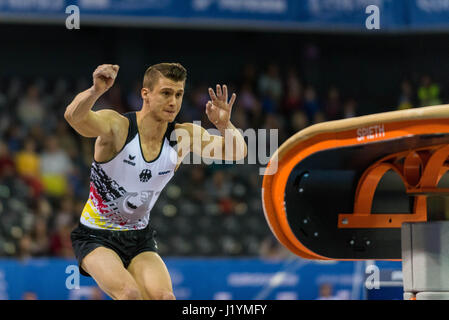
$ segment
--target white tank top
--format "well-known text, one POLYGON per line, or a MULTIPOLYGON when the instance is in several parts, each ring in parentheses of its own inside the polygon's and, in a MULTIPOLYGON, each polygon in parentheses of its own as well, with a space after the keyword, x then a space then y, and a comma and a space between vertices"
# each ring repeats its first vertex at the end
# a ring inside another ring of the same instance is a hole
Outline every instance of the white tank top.
POLYGON ((146 161, 143 156, 140 139, 137 128, 136 113, 123 114, 129 119, 128 137, 121 151, 110 161, 103 163, 93 161, 91 170, 89 198, 83 210, 80 220, 82 224, 91 228, 126 231, 143 229, 149 224, 150 212, 161 192, 173 176, 177 163, 177 153, 173 146, 177 141, 170 141, 170 135, 174 128, 174 122, 168 124, 160 152, 157 158, 150 162, 146 161))

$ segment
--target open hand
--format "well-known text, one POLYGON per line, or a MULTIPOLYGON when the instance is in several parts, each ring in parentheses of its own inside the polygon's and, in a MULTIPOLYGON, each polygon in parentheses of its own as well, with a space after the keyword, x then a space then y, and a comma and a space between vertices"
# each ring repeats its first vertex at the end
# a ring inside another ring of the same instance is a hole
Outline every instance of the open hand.
POLYGON ((226 85, 223 85, 223 88, 217 84, 215 93, 212 88, 209 88, 209 93, 211 100, 206 105, 206 113, 209 119, 218 129, 222 128, 226 128, 229 122, 230 122, 230 118, 232 107, 236 99, 236 95, 237 94, 233 93, 229 102, 228 101, 228 90, 226 85))

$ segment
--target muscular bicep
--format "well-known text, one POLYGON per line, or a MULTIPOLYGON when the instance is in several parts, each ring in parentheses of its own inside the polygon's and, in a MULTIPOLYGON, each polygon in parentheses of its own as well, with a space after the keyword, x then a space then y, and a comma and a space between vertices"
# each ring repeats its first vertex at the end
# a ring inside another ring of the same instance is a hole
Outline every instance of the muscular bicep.
POLYGON ((113 137, 113 132, 114 126, 122 122, 124 117, 115 111, 108 109, 97 111, 89 111, 85 118, 77 122, 68 122, 80 135, 90 138, 101 137, 107 139, 113 137))

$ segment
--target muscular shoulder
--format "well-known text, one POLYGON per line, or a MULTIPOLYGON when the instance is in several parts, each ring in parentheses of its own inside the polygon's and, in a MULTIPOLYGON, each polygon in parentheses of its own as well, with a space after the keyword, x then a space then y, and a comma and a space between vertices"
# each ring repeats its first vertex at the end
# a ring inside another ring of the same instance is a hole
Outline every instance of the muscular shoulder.
POLYGON ((105 109, 97 111, 98 116, 100 116, 102 121, 107 121, 109 124, 109 134, 104 136, 103 138, 109 138, 114 139, 119 138, 125 134, 126 135, 128 131, 129 122, 127 118, 119 113, 113 110, 109 109, 105 109))
POLYGON ((101 145, 110 145, 116 150, 120 150, 123 145, 126 141, 129 126, 129 122, 128 118, 113 110, 109 109, 104 109, 102 110, 96 111, 103 121, 108 121, 110 127, 108 135, 102 135, 97 138, 97 143, 101 145))
POLYGON ((123 115, 113 110, 109 109, 103 109, 96 112, 100 117, 106 121, 110 121, 108 122, 115 128, 110 128, 113 129, 122 129, 126 127, 126 131, 128 127, 128 119, 123 115))

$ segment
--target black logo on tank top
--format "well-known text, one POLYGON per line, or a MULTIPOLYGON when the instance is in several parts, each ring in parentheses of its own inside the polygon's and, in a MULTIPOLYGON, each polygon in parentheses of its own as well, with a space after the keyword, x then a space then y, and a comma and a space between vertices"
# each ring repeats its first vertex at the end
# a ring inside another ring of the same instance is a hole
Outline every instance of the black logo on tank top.
POLYGON ((144 171, 143 169, 139 176, 141 182, 148 182, 152 176, 151 172, 152 171, 148 169, 144 169, 144 171))
POLYGON ((123 162, 128 164, 134 166, 137 164, 133 162, 132 162, 135 158, 137 156, 133 156, 129 155, 129 161, 128 159, 124 159, 123 162))

